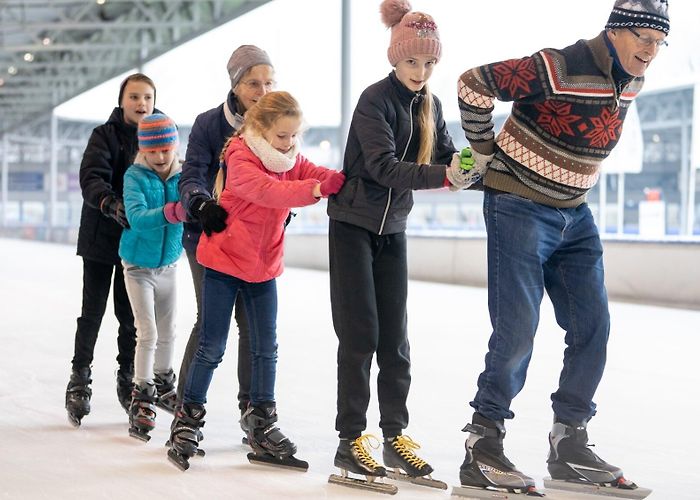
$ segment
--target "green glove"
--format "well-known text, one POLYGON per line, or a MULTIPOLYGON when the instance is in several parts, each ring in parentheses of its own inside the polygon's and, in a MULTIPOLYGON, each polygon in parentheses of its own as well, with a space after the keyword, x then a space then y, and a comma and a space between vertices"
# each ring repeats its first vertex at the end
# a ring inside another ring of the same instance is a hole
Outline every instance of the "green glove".
POLYGON ((460 156, 460 168, 467 171, 471 170, 473 168, 475 161, 472 155, 471 147, 466 147, 461 150, 460 156))

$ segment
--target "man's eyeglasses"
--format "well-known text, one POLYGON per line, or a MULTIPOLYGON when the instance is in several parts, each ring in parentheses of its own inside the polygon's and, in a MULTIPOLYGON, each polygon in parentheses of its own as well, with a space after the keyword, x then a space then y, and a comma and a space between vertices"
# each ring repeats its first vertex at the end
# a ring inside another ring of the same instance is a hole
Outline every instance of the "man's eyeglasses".
POLYGON ((657 40, 651 37, 644 35, 640 34, 631 27, 625 28, 630 31, 637 38, 637 42, 644 48, 650 48, 655 45, 658 50, 669 45, 665 40, 657 40))
POLYGON ((264 88, 268 92, 272 90, 275 86, 275 81, 269 81, 263 82, 256 80, 250 80, 246 81, 243 81, 240 83, 255 91, 260 91, 264 88))

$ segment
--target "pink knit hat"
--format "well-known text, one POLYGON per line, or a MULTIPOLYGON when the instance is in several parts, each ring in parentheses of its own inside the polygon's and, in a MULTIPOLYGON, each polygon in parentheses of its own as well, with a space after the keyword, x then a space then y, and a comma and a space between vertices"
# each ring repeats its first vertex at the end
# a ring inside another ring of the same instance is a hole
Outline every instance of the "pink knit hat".
POLYGON ((391 29, 391 41, 387 52, 390 64, 394 66, 403 59, 418 55, 432 55, 439 61, 441 54, 441 44, 437 27, 432 17, 422 12, 411 12, 411 6, 408 0, 384 0, 380 7, 381 17, 384 24, 391 29))

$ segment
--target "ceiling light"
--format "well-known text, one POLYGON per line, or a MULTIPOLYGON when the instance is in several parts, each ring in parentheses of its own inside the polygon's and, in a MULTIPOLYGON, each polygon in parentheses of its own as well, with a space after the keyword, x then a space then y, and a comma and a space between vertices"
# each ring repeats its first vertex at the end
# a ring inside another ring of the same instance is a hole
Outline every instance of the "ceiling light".
POLYGON ((46 37, 42 39, 42 44, 45 46, 47 46, 51 44, 52 42, 51 38, 47 37, 46 37))
POLYGON ((32 53, 28 52, 24 54, 23 58, 25 62, 31 62, 34 60, 34 56, 32 53))
POLYGON ((106 3, 106 0, 96 0, 96 2, 98 5, 102 5, 106 3))
POLYGON ((16 75, 18 70, 17 69, 15 66, 9 66, 7 70, 10 75, 16 75))
POLYGON ((0 79, 0 86, 3 86, 5 82, 4 81, 1 77, 0 79))

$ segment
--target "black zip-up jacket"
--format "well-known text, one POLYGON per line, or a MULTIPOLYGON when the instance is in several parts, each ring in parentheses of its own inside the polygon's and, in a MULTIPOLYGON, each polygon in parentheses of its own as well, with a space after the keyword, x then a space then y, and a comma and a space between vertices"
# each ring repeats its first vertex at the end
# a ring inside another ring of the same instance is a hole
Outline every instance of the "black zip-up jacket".
POLYGON ((107 122, 94 128, 83 155, 79 173, 79 177, 83 200, 77 246, 77 254, 85 258, 108 264, 118 264, 120 260, 118 250, 122 228, 117 222, 101 213, 100 204, 105 197, 111 195, 123 199, 123 180, 124 174, 133 161, 138 150, 137 127, 124 122, 123 110, 117 106, 112 112, 107 122))
POLYGON ((346 182, 338 194, 329 198, 327 212, 330 218, 362 227, 376 234, 391 234, 405 231, 407 218, 413 205, 413 190, 441 188, 444 184, 447 168, 455 149, 443 118, 440 101, 433 95, 436 138, 433 157, 436 164, 427 165, 416 163, 419 146, 420 131, 417 119, 424 94, 413 92, 402 84, 392 71, 389 76, 365 89, 358 102, 353 115, 345 151, 343 170, 346 176, 346 182))

